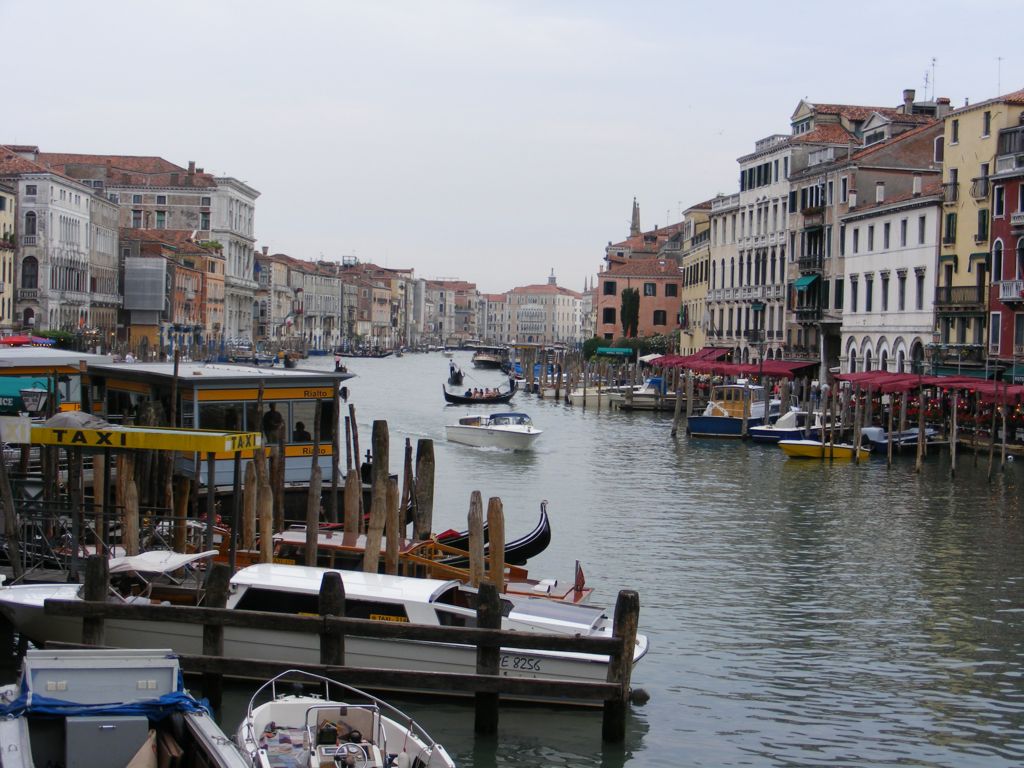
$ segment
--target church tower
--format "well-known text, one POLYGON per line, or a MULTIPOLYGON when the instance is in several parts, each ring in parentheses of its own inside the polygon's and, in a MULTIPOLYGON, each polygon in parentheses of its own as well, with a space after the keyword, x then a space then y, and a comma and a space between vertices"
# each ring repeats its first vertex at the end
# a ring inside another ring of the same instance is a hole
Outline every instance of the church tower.
POLYGON ((640 216, 639 207, 636 199, 634 196, 632 211, 630 234, 631 237, 639 236, 641 234, 640 225, 640 216))

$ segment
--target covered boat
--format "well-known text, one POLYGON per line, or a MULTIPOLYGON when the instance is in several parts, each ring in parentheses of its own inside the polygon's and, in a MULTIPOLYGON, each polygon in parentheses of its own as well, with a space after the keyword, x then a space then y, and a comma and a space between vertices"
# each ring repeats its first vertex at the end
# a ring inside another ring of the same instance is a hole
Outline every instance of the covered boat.
POLYGON ((774 399, 768 400, 764 386, 753 384, 746 380, 739 380, 734 383, 715 385, 703 414, 688 418, 687 431, 694 436, 723 437, 744 437, 744 429, 771 423, 779 416, 780 400, 774 399))

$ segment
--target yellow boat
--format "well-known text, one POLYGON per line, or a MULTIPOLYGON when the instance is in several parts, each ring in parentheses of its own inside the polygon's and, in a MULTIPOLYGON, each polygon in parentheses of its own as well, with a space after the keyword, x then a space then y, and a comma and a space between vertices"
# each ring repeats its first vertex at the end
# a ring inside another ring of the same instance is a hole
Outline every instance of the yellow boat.
MULTIPOLYGON (((812 440, 783 440, 778 442, 779 446, 789 458, 853 460, 854 456, 854 447, 849 444, 835 444, 812 440)), ((869 459, 870 453, 866 448, 860 447, 859 452, 859 460, 863 461, 869 459)))

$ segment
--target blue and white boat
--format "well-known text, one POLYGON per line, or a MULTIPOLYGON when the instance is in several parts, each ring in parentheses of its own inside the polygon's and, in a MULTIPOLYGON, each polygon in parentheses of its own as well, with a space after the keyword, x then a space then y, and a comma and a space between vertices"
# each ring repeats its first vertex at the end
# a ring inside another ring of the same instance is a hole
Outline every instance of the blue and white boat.
POLYGON ((782 440, 799 440, 809 437, 813 439, 819 439, 821 435, 822 423, 822 415, 820 411, 810 413, 801 409, 792 409, 772 423, 749 428, 748 433, 754 442, 776 443, 782 440))
POLYGON ((688 418, 687 431, 693 436, 718 437, 743 437, 744 415, 748 432, 750 428, 773 422, 778 418, 781 403, 777 398, 769 401, 763 386, 752 384, 745 379, 732 383, 715 385, 703 414, 688 418))

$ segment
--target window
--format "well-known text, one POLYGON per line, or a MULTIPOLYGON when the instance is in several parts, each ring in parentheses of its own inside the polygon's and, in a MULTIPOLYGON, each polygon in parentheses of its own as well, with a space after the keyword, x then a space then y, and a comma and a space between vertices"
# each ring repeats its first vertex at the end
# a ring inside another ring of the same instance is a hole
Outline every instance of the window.
POLYGON ((956 238, 957 213, 950 212, 946 214, 945 221, 945 227, 943 241, 943 245, 950 245, 955 244, 956 238))
POLYGON ((167 205, 167 199, 166 195, 156 195, 156 205, 167 205))
POLYGON ((678 295, 678 285, 669 283, 665 285, 665 297, 674 297, 678 295))
POLYGON ((132 228, 142 228, 142 210, 132 210, 132 228))
POLYGON ((843 309, 844 305, 844 282, 842 278, 835 278, 835 302, 834 309, 843 309))
POLYGON ((25 188, 25 194, 28 196, 33 196, 37 195, 37 185, 33 184, 27 184, 25 188))
POLYGON ((891 223, 887 222, 883 224, 883 249, 888 250, 890 247, 890 237, 891 223))
POLYGON ((907 238, 908 220, 904 218, 900 223, 900 247, 906 247, 907 243, 907 238))
POLYGON ((603 309, 602 316, 602 322, 605 324, 615 324, 616 310, 613 308, 607 307, 603 309))
POLYGON ((28 256, 23 260, 21 270, 21 287, 24 289, 36 289, 38 286, 38 262, 36 258, 32 256, 28 256))
POLYGON ((906 306, 905 302, 906 294, 906 272, 901 272, 897 274, 898 280, 898 311, 905 311, 906 306))
POLYGON ((922 245, 925 244, 926 236, 926 216, 920 216, 918 219, 918 244, 922 245))
POLYGON ((666 310, 655 310, 653 313, 653 325, 658 326, 662 326, 666 325, 666 310))
POLYGON ((874 281, 873 276, 867 275, 865 278, 865 289, 864 293, 865 303, 865 312, 873 312, 873 285, 874 281))
POLYGON ((857 254, 859 250, 859 228, 854 228, 852 235, 852 253, 857 254))
POLYGON ((983 116, 982 137, 986 137, 990 136, 991 132, 991 111, 984 111, 983 116))
POLYGON ((210 230, 210 214, 207 212, 201 212, 200 217, 200 230, 210 230))
POLYGON ((37 232, 37 217, 35 211, 30 211, 25 214, 25 236, 35 236, 37 232))
MULTIPOLYGON (((840 225, 839 236, 840 256, 845 255, 846 251, 846 241, 845 243, 846 225, 840 225)), ((831 253, 827 253, 826 256, 831 256, 831 253)))
POLYGON ((840 202, 844 203, 848 202, 848 177, 845 176, 840 178, 840 202))
POLYGON ((980 209, 977 213, 978 226, 976 235, 975 237, 976 241, 984 241, 988 239, 988 215, 989 213, 987 209, 980 209))
POLYGON ((1003 280, 1003 245, 1001 240, 997 240, 993 245, 992 252, 992 266, 991 275, 993 280, 1003 280))
POLYGON ((939 136, 934 140, 933 157, 935 163, 942 163, 944 160, 944 136, 939 136))
POLYGON ((603 284, 603 294, 613 296, 617 293, 615 281, 605 281, 603 284))
POLYGON ((643 296, 656 296, 656 283, 644 283, 643 290, 643 296))
POLYGON ((111 192, 107 196, 109 201, 118 205, 120 201, 119 194, 111 192))
POLYGON ((1005 213, 1005 190, 1003 186, 997 186, 993 188, 993 217, 1003 217, 1005 213))
POLYGON ((143 196, 140 194, 132 194, 132 203, 137 205, 142 204, 143 200, 143 196))
POLYGON ((851 312, 856 313, 858 306, 858 282, 856 276, 851 276, 850 278, 851 292, 851 306, 850 308, 851 312))
POLYGON ((166 211, 156 211, 156 223, 155 225, 157 229, 162 229, 166 228, 166 211))
POLYGON ((989 350, 990 354, 999 354, 1000 348, 1001 316, 1001 312, 991 312, 989 323, 989 350))
POLYGON ((921 311, 924 307, 925 275, 923 271, 918 271, 916 274, 916 310, 921 311))
POLYGON ((202 197, 201 198, 201 206, 209 207, 211 204, 211 198, 206 196, 202 197))
POLYGON ((1015 348, 1024 347, 1024 313, 1016 313, 1014 318, 1015 328, 1014 344, 1015 348))
POLYGON ((874 237, 875 229, 874 225, 869 225, 867 231, 867 251, 870 252, 874 250, 874 237))
POLYGON ((882 275, 880 288, 881 294, 880 296, 881 312, 887 312, 889 308, 889 276, 887 275, 882 275))
POLYGON ((950 144, 957 144, 959 140, 959 119, 952 119, 950 126, 950 144))

